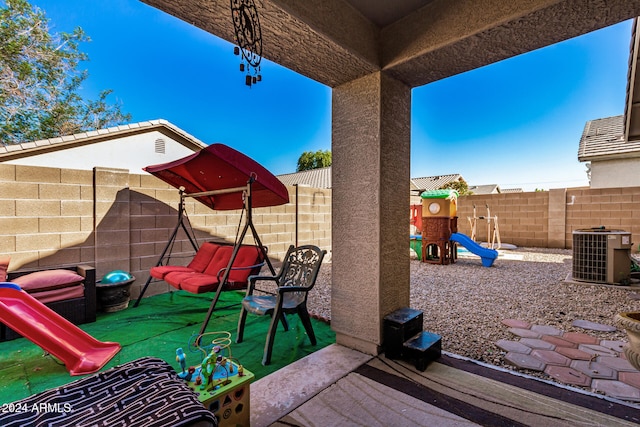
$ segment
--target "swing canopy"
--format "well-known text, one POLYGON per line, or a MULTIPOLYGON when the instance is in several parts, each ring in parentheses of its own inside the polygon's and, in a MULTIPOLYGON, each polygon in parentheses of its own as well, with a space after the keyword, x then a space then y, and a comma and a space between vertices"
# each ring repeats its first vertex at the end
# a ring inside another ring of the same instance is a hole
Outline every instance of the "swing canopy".
POLYGON ((223 144, 216 143, 186 157, 167 163, 148 166, 142 169, 178 189, 183 188, 186 195, 208 192, 220 192, 215 194, 192 196, 197 200, 213 210, 229 210, 242 209, 244 205, 243 193, 247 190, 247 183, 251 180, 251 203, 253 207, 265 207, 281 205, 289 202, 288 192, 283 183, 260 164, 243 154, 223 144))

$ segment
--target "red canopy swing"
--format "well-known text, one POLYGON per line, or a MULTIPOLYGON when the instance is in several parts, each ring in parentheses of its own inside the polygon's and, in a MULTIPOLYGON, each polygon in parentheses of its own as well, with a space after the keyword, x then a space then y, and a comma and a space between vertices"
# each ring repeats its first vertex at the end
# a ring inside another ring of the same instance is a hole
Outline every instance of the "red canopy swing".
MULTIPOLYGON (((215 295, 200 332, 204 332, 224 285, 227 280, 238 251, 247 231, 251 229, 252 234, 271 271, 275 276, 275 271, 267 255, 252 221, 252 208, 282 205, 289 202, 288 192, 283 183, 257 162, 243 154, 223 144, 213 144, 195 153, 169 163, 148 166, 143 169, 166 182, 180 191, 179 221, 156 265, 161 265, 169 248, 176 236, 179 226, 184 228, 183 217, 184 198, 191 197, 214 210, 226 210, 247 209, 245 224, 234 246, 233 252, 215 295)), ((150 276, 135 304, 137 306, 151 280, 150 276)), ((197 250, 196 244, 187 233, 193 246, 197 250)))

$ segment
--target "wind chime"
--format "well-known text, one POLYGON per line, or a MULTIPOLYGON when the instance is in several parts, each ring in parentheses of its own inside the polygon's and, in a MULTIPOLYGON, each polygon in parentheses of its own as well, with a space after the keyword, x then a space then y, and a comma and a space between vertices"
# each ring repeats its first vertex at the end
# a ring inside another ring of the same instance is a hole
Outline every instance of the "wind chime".
POLYGON ((260 64, 262 57, 262 42, 261 29, 256 8, 253 0, 230 0, 232 16, 237 46, 234 47, 234 55, 241 55, 240 72, 246 73, 245 78, 246 85, 250 87, 262 80, 260 72, 260 64))

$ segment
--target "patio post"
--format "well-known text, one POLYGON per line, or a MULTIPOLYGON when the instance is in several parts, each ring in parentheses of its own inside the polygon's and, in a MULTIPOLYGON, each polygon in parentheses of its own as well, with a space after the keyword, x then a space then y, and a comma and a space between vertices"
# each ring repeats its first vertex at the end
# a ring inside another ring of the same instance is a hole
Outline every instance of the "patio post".
POLYGON ((408 86, 382 72, 377 72, 334 88, 332 99, 332 250, 332 324, 338 343, 371 354, 379 353, 382 342, 382 320, 385 315, 409 304, 409 210, 411 90, 408 86))

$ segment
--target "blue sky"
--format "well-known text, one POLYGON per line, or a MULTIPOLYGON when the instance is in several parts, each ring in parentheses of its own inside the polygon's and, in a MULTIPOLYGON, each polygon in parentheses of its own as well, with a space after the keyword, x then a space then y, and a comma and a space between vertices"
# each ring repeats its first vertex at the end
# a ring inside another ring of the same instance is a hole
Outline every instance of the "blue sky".
MULTIPOLYGON (((85 96, 94 100, 102 89, 114 89, 109 100, 121 102, 123 111, 131 113, 133 122, 164 118, 206 143, 224 143, 252 157, 275 174, 295 172, 297 159, 303 151, 331 150, 331 89, 268 61, 262 60, 263 82, 251 88, 245 87, 243 74, 238 71, 239 59, 233 53, 233 45, 136 0, 89 1, 85 0, 30 0, 46 12, 52 30, 69 32, 79 25, 93 41, 80 45, 91 60, 80 65, 90 74, 82 89, 85 96)), ((631 25, 628 21, 571 40, 430 84, 413 90, 411 176, 416 177, 459 173, 471 184, 497 184, 504 188, 545 189, 588 185, 585 165, 577 161, 578 142, 586 121, 623 114, 631 25)))

